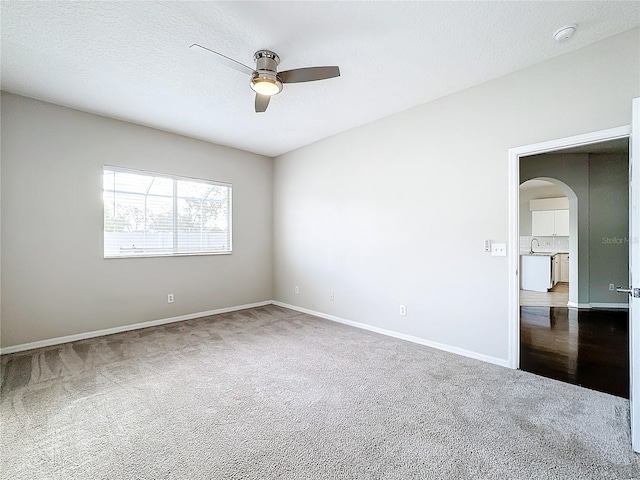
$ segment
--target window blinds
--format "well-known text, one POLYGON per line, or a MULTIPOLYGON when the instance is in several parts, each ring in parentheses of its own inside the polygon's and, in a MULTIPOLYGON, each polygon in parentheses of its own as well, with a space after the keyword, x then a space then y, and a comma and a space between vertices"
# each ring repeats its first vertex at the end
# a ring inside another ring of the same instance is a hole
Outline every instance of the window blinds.
POLYGON ((104 180, 103 196, 104 204, 104 258, 121 257, 159 256, 232 253, 232 185, 225 183, 105 166, 103 170, 104 180))

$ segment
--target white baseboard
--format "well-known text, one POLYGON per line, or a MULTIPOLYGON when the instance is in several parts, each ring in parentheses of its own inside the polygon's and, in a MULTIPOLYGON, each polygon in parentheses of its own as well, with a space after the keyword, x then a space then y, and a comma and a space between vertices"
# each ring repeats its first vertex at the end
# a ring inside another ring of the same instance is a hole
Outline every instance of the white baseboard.
POLYGON ((99 330, 87 332, 22 344, 6 347, 0 349, 0 354, 7 354, 72 342, 107 335, 172 323, 213 315, 273 304, 271 300, 261 302, 243 305, 222 308, 208 311, 200 312, 139 323, 99 330))
POLYGON ((587 309, 591 308, 590 304, 578 303, 569 301, 566 305, 570 308, 587 309))
POLYGON ((381 334, 411 342, 456 354, 493 364, 509 368, 508 360, 490 356, 467 350, 457 347, 432 341, 417 337, 381 328, 331 315, 292 305, 277 301, 273 301, 272 304, 333 321, 381 334))
POLYGON ((630 304, 626 303, 590 303, 590 307, 593 308, 614 309, 628 309, 630 304))
POLYGON ((628 309, 629 307, 628 303, 587 303, 585 304, 572 302, 568 302, 567 306, 571 308, 586 309, 596 308, 607 309, 628 309))
POLYGON ((273 304, 286 308, 315 316, 332 321, 348 325, 395 338, 430 347, 504 367, 509 367, 507 360, 482 354, 457 347, 401 333, 346 319, 332 315, 277 301, 264 301, 259 303, 248 304, 189 314, 111 328, 93 331, 5 347, 0 349, 0 354, 7 354, 72 342, 92 338, 177 322, 213 315, 273 304))

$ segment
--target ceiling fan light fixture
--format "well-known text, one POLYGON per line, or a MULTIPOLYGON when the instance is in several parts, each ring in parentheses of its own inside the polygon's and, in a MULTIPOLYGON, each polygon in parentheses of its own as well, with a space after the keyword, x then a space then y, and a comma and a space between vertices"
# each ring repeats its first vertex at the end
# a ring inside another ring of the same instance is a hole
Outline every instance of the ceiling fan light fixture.
POLYGON ((277 94, 282 91, 282 84, 276 77, 275 79, 263 76, 261 76, 258 74, 253 77, 251 81, 251 88, 258 94, 266 96, 272 96, 277 94))
POLYGON ((213 50, 194 43, 189 48, 194 50, 207 52, 214 55, 218 62, 246 74, 250 75, 250 87, 255 93, 255 113, 261 113, 265 112, 270 102, 270 97, 280 93, 283 89, 283 83, 302 83, 328 79, 340 76, 339 66, 324 66, 299 68, 278 72, 278 66, 281 60, 277 54, 269 50, 258 50, 254 55, 255 69, 213 50))

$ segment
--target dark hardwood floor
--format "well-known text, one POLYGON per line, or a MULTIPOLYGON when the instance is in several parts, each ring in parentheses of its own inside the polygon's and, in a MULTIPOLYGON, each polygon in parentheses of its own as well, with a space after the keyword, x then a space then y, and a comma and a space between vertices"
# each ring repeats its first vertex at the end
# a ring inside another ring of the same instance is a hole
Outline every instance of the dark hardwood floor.
POLYGON ((520 307, 520 314, 520 369, 529 372, 622 397, 629 398, 629 355, 628 310, 579 310, 562 307, 520 307))

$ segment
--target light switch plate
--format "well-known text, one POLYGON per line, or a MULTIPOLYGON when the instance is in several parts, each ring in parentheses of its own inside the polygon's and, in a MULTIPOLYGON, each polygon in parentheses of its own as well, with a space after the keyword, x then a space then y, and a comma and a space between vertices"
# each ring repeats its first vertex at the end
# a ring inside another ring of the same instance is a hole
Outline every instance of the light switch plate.
POLYGON ((492 256, 506 256, 506 244, 504 243, 493 243, 492 246, 492 250, 491 252, 492 256))

